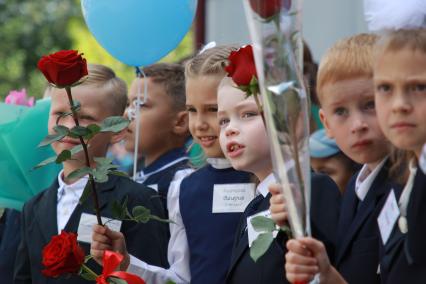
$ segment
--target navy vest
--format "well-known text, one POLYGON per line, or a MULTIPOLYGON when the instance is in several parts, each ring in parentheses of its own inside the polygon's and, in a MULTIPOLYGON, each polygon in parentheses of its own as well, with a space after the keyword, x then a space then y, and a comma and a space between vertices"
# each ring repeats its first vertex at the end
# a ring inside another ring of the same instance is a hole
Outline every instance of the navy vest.
POLYGON ((227 270, 229 266, 235 232, 239 222, 242 213, 212 213, 213 189, 215 184, 246 183, 251 183, 251 174, 245 172, 237 171, 232 168, 220 169, 213 168, 210 164, 193 173, 182 181, 180 189, 180 209, 187 236, 190 253, 190 261, 191 283, 196 284, 221 284, 225 282, 227 270))

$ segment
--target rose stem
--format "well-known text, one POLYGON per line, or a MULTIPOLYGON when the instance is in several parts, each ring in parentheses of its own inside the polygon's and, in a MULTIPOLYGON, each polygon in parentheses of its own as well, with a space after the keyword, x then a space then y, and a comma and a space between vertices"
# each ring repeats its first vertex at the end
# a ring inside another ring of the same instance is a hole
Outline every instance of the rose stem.
MULTIPOLYGON (((98 196, 96 190, 95 182, 92 174, 89 173, 89 181, 91 185, 93 197, 95 205, 95 210, 98 224, 102 226, 102 222, 100 214, 98 196)), ((65 87, 66 92, 71 106, 72 116, 77 127, 78 125, 79 127, 79 122, 78 120, 77 113, 74 107, 74 102, 71 93, 71 88, 69 87, 65 87)), ((83 137, 79 135, 79 139, 84 151, 86 166, 90 168, 90 162, 89 158, 87 145, 84 141, 83 137)))

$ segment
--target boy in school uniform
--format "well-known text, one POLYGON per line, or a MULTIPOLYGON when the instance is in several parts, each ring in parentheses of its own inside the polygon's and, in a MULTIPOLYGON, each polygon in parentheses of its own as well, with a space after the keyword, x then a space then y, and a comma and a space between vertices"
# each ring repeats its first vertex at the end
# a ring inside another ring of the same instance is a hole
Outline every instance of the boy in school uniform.
MULTIPOLYGON (((77 233, 86 219, 93 219, 93 201, 90 196, 83 204, 79 204, 79 199, 88 180, 87 176, 77 180, 69 180, 64 177, 82 165, 83 161, 83 152, 75 154, 74 160, 66 160, 63 164, 63 169, 50 187, 33 198, 24 205, 21 222, 21 240, 18 250, 15 265, 14 279, 15 283, 89 283, 78 275, 67 278, 47 279, 42 273, 42 249, 50 240, 62 230, 77 233)), ((117 78, 112 70, 102 65, 89 65, 89 77, 80 85, 73 88, 73 97, 81 103, 81 109, 79 116, 81 125, 88 125, 92 123, 99 123, 108 116, 121 115, 124 111, 127 101, 125 84, 121 79, 117 78)), ((97 184, 101 216, 112 218, 111 205, 113 201, 123 202, 128 197, 128 210, 137 205, 141 205, 150 209, 152 214, 164 218, 165 214, 160 200, 154 197, 158 194, 151 189, 134 182, 127 178, 116 176, 109 176, 108 182, 97 184)), ((166 266, 167 230, 167 225, 155 221, 151 221, 145 224, 140 224, 133 221, 124 221, 117 224, 116 229, 121 231, 125 235, 129 251, 140 258, 160 266, 166 266)), ((96 135, 89 143, 89 154, 93 164, 93 157, 105 157, 109 143, 119 142, 122 138, 123 132, 118 134, 104 133, 96 135)), ((64 89, 52 89, 52 101, 48 124, 49 132, 53 129, 61 113, 68 111, 69 105, 64 89)), ((54 142, 52 146, 57 154, 78 144, 77 140, 66 137, 60 141, 54 142)), ((88 236, 80 234, 79 242, 87 254, 89 253, 91 237, 90 231, 88 236)), ((73 127, 74 123, 71 116, 59 118, 59 124, 69 127, 73 127)), ((95 263, 91 261, 88 266, 100 273, 100 267, 96 267, 95 263)))
MULTIPOLYGON (((328 136, 335 139, 341 150, 350 158, 360 164, 364 164, 360 171, 352 177, 343 195, 338 226, 337 239, 337 251, 334 262, 334 266, 343 278, 349 283, 380 283, 379 264, 379 255, 380 235, 377 223, 377 218, 384 203, 388 192, 393 188, 398 189, 399 185, 392 180, 389 171, 391 164, 388 160, 390 145, 379 126, 374 103, 373 68, 373 48, 378 36, 367 34, 360 34, 339 41, 330 48, 321 60, 318 73, 317 92, 321 106, 320 115, 328 136)), ((291 269, 286 268, 288 275, 292 273, 291 269)))
POLYGON ((397 184, 393 183, 389 171, 391 166, 388 156, 390 149, 390 144, 380 129, 376 114, 374 99, 373 72, 373 48, 378 36, 366 34, 360 34, 337 42, 324 56, 319 66, 317 91, 321 105, 320 116, 328 135, 336 140, 337 144, 348 157, 360 164, 364 164, 360 171, 352 177, 343 196, 338 227, 337 253, 334 265, 348 283, 379 283, 380 279, 378 271, 380 236, 377 223, 377 217, 387 194, 393 188, 400 188, 397 184))
POLYGON ((152 188, 158 192, 164 205, 167 210, 168 191, 172 181, 180 179, 192 172, 188 164, 189 159, 186 153, 185 143, 189 137, 188 122, 188 117, 185 106, 185 86, 184 67, 178 64, 158 63, 144 68, 145 78, 135 79, 130 87, 129 98, 130 104, 126 111, 131 122, 125 137, 125 147, 130 153, 138 146, 138 152, 143 160, 144 168, 136 174, 136 181, 152 188), (137 91, 145 89, 143 84, 147 84, 147 97, 145 102, 137 103, 137 91), (139 144, 134 146, 136 123, 140 123, 139 144), (139 121, 135 121, 136 111, 140 111, 139 121))

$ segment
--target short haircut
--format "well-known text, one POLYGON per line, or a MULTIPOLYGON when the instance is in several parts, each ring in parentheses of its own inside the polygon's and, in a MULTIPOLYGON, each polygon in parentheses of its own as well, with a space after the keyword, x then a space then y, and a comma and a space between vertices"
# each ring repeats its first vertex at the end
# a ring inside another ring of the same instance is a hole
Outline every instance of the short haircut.
POLYGON ((373 78, 373 49, 378 37, 373 34, 360 34, 343 39, 335 43, 326 53, 322 58, 319 66, 317 78, 317 93, 320 104, 323 97, 323 89, 326 84, 332 84, 339 81, 358 78, 360 77, 373 78))
POLYGON ((219 77, 223 77, 227 74, 224 68, 228 65, 228 58, 231 52, 238 50, 239 46, 235 45, 224 45, 207 49, 198 54, 191 59, 186 62, 185 67, 185 78, 193 78, 201 76, 210 76, 215 75, 219 77))
POLYGON ((402 49, 407 48, 413 51, 418 51, 426 53, 426 29, 425 28, 421 29, 415 29, 407 30, 403 29, 389 32, 383 34, 377 42, 375 47, 376 47, 374 52, 375 58, 386 51, 390 51, 394 52, 402 49))
MULTIPOLYGON (((101 92, 104 91, 106 96, 105 100, 109 103, 110 107, 111 114, 119 116, 123 115, 125 109, 127 105, 127 88, 126 84, 123 80, 116 76, 115 72, 110 68, 106 66, 98 64, 88 64, 88 77, 82 82, 81 86, 86 86, 98 88, 101 92)), ((50 97, 51 93, 52 86, 49 85, 45 91, 44 97, 50 97)))
POLYGON ((151 79, 153 83, 163 86, 164 89, 167 95, 171 98, 173 103, 172 108, 178 111, 185 110, 185 84, 184 69, 182 65, 173 63, 158 63, 142 68, 146 76, 151 79))

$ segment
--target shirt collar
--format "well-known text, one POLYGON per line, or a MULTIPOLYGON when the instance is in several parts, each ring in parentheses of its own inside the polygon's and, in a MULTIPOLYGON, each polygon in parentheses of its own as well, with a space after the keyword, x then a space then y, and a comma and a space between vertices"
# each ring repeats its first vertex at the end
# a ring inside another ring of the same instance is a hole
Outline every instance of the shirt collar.
POLYGON ((366 163, 364 165, 360 171, 356 179, 355 190, 357 197, 362 201, 364 200, 372 184, 388 158, 389 157, 385 157, 372 171, 370 171, 366 163))
POLYGON ((58 181, 59 185, 57 194, 57 198, 58 200, 64 195, 68 192, 77 192, 80 196, 86 185, 88 180, 88 176, 87 175, 83 177, 71 184, 66 184, 63 179, 63 170, 61 170, 58 175, 58 181))
POLYGON ((207 158, 207 163, 211 165, 213 168, 218 169, 223 169, 232 168, 230 161, 225 158, 207 158))
POLYGON ((277 182, 277 181, 273 173, 271 173, 261 182, 258 185, 256 189, 256 195, 262 194, 264 196, 262 197, 266 197, 268 195, 269 191, 268 187, 269 185, 277 182))
POLYGON ((176 148, 169 151, 162 155, 156 160, 151 164, 143 169, 143 173, 146 175, 158 170, 169 164, 171 165, 182 160, 189 159, 186 155, 186 149, 183 147, 179 147, 181 148, 176 148))

